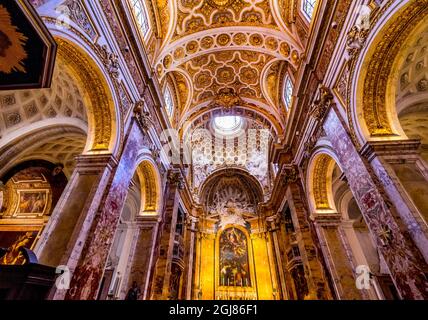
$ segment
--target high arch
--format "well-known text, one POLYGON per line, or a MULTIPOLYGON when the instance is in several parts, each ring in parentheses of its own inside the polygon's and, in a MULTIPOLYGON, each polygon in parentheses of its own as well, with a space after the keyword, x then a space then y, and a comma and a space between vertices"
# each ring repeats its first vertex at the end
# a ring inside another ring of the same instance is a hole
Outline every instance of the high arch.
POLYGON ((418 37, 420 32, 426 27, 426 18, 428 14, 428 8, 423 1, 409 1, 395 9, 395 12, 383 20, 384 21, 374 34, 358 63, 357 72, 354 79, 356 84, 350 101, 351 105, 350 122, 356 124, 357 135, 362 143, 372 140, 406 139, 407 137, 403 131, 399 122, 396 108, 397 80, 399 76, 399 70, 405 60, 404 54, 407 47, 418 37))
POLYGON ((85 147, 85 152, 110 153, 114 152, 118 136, 117 122, 120 120, 113 98, 113 94, 107 81, 105 76, 95 61, 76 44, 69 41, 61 37, 57 37, 59 59, 63 61, 75 78, 79 79, 83 87, 85 105, 87 109, 89 128, 89 135, 87 143, 85 147))

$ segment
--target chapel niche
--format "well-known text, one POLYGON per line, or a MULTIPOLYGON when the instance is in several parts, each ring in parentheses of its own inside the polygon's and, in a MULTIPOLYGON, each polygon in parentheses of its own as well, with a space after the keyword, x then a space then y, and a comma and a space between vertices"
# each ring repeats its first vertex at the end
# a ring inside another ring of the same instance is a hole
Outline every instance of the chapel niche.
POLYGON ((274 266, 270 264, 265 234, 261 231, 263 227, 259 205, 263 202, 263 192, 260 183, 248 173, 243 170, 235 169, 223 169, 209 177, 201 190, 200 197, 202 201, 203 213, 200 224, 200 231, 202 235, 196 254, 196 266, 201 266, 196 277, 196 291, 199 299, 238 300, 274 299, 273 288, 274 266), (259 287, 263 281, 264 285, 259 287))
MULTIPOLYGON (((62 171, 64 167, 60 164, 55 164, 45 161, 37 161, 35 160, 22 163, 14 168, 1 178, 2 184, 0 190, 0 248, 13 248, 17 246, 25 247, 31 250, 35 245, 39 235, 46 224, 67 183, 67 179, 62 171)), ((0 260, 0 264, 22 264, 24 262, 21 256, 11 256, 6 255, 0 260)))

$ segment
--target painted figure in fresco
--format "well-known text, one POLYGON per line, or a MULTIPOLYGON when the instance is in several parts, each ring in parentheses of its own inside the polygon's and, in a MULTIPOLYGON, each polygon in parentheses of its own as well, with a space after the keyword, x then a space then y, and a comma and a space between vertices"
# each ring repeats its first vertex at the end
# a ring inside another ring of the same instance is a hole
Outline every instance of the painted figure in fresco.
POLYGON ((45 194, 41 193, 24 193, 20 195, 19 212, 20 213, 43 213, 44 209, 46 205, 46 198, 45 194))
POLYGON ((247 287, 251 286, 248 261, 248 253, 247 240, 245 234, 240 230, 236 228, 229 228, 222 232, 220 239, 220 286, 234 286, 247 287))
POLYGON ((32 232, 28 232, 18 237, 18 238, 9 248, 7 253, 2 257, 0 261, 0 265, 19 265, 25 263, 24 258, 20 250, 21 248, 26 247, 28 248, 31 244, 32 238, 33 238, 33 234, 32 232))

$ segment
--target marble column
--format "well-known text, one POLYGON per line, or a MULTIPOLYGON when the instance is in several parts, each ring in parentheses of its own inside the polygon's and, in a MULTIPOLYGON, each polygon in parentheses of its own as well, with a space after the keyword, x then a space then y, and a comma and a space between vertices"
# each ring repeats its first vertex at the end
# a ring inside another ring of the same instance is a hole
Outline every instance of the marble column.
MULTIPOLYGON (((128 191, 130 182, 134 174, 134 170, 139 152, 143 146, 149 143, 147 139, 134 119, 133 119, 124 143, 124 147, 119 161, 114 170, 104 169, 111 172, 110 177, 103 174, 103 178, 92 183, 92 187, 81 190, 78 185, 73 190, 69 190, 70 196, 75 196, 71 202, 66 204, 58 213, 57 219, 62 222, 64 213, 67 217, 69 212, 80 212, 79 216, 70 241, 67 242, 67 249, 59 263, 66 265, 70 270, 71 281, 69 290, 60 290, 54 287, 49 298, 56 299, 91 300, 96 299, 111 246, 128 191), (76 210, 74 206, 81 206, 81 210, 76 210), (94 199, 87 199, 86 193, 94 199), (82 206, 82 198, 86 200, 82 206)), ((63 223, 58 223, 50 229, 46 237, 48 243, 56 240, 63 231, 61 227, 63 223)), ((49 256, 51 251, 49 247, 44 247, 42 255, 49 256)))
POLYGON ((315 214, 314 216, 315 222, 314 223, 324 257, 334 284, 334 289, 339 300, 360 300, 363 298, 363 294, 357 288, 351 261, 350 260, 340 234, 339 227, 341 222, 341 218, 339 214, 315 214))
POLYGON ((187 262, 185 266, 185 272, 184 289, 184 293, 183 298, 187 300, 191 300, 192 298, 193 281, 194 275, 195 257, 196 231, 197 233, 196 227, 197 221, 197 217, 191 216, 188 220, 187 228, 185 238, 185 251, 186 255, 185 261, 187 262))
POLYGON ((135 280, 140 287, 142 294, 142 299, 147 298, 148 282, 151 277, 150 272, 150 267, 153 257, 154 244, 156 237, 159 223, 157 214, 152 216, 141 216, 137 217, 136 222, 135 241, 131 252, 129 256, 128 265, 128 269, 123 280, 125 284, 124 287, 127 291, 135 280))
POLYGON ((74 249, 84 242, 88 234, 88 230, 101 203, 103 195, 113 172, 117 164, 117 160, 111 155, 82 155, 77 158, 76 167, 61 197, 56 206, 48 223, 41 236, 41 238, 36 247, 35 251, 41 264, 52 266, 64 265, 71 268, 77 263, 75 254, 77 253, 74 249))
POLYGON ((305 269, 307 272, 307 279, 309 291, 309 299, 322 299, 327 300, 332 298, 329 285, 325 275, 321 259, 317 254, 317 250, 310 223, 308 219, 309 217, 307 210, 306 199, 299 181, 298 179, 297 181, 290 183, 286 193, 291 212, 297 240, 302 259, 305 269))
POLYGON ((407 235, 408 231, 396 208, 382 188, 371 171, 368 163, 360 156, 342 122, 333 107, 329 113, 323 125, 327 137, 331 143, 349 183, 352 192, 359 206, 363 216, 389 269, 391 276, 398 291, 403 299, 428 299, 428 282, 424 270, 427 266, 415 242, 407 235))
MULTIPOLYGON (((353 271, 354 277, 358 277, 355 272, 358 266, 369 266, 371 269, 373 266, 373 260, 368 260, 371 258, 366 253, 370 250, 365 243, 363 248, 357 235, 356 230, 354 226, 355 222, 354 220, 342 220, 339 229, 339 233, 353 271)), ((378 283, 375 278, 372 278, 371 285, 369 289, 360 290, 362 297, 366 300, 376 300, 383 299, 383 295, 377 294, 382 291, 378 283)), ((374 273, 377 272, 377 269, 370 271, 374 273)), ((376 263, 374 266, 377 267, 376 263)))
POLYGON ((167 300, 169 297, 169 292, 174 244, 178 211, 179 199, 179 190, 181 186, 181 173, 178 171, 169 171, 168 178, 165 190, 164 200, 165 202, 162 215, 162 219, 159 226, 159 231, 157 239, 157 247, 155 253, 155 260, 150 296, 152 300, 167 300))
POLYGON ((428 213, 426 209, 428 201, 426 199, 428 182, 428 169, 425 162, 420 156, 418 149, 421 142, 413 140, 407 140, 405 141, 393 141, 371 142, 364 146, 360 153, 369 161, 375 177, 381 184, 404 224, 409 235, 418 247, 424 257, 425 261, 428 262, 428 213), (418 181, 402 181, 398 176, 396 171, 401 169, 411 170, 418 181), (420 192, 411 192, 411 187, 415 187, 420 192))

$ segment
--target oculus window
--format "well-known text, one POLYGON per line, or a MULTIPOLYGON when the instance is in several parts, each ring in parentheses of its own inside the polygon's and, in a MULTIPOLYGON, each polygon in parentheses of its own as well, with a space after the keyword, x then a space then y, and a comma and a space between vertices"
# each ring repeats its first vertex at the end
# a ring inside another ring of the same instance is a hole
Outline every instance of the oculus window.
POLYGON ((214 119, 214 129, 219 133, 225 135, 232 135, 238 133, 241 129, 243 125, 243 121, 241 117, 237 116, 219 116, 214 119))

